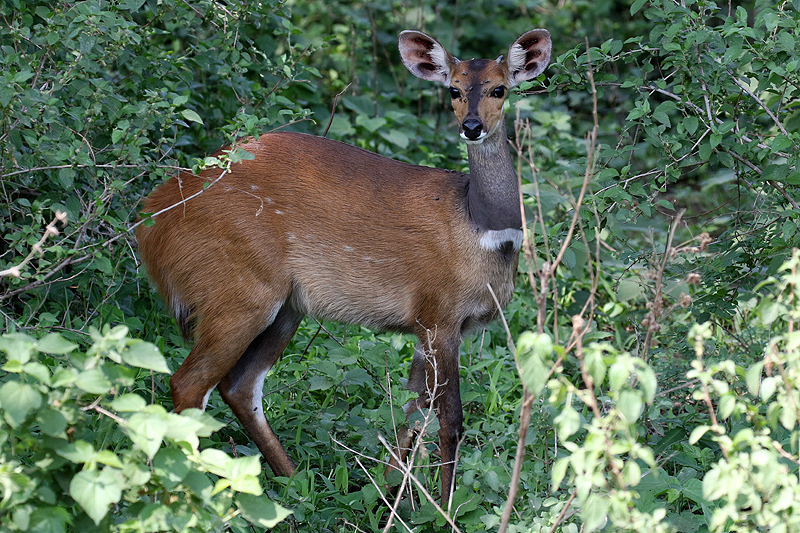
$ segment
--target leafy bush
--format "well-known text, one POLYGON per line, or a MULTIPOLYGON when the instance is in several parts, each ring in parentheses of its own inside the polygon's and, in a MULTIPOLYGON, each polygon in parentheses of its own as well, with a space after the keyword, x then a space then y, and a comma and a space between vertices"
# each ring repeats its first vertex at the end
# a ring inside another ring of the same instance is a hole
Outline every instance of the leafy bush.
POLYGON ((262 470, 258 457, 232 457, 215 448, 200 449, 200 442, 223 425, 198 410, 187 410, 180 414, 169 413, 160 405, 149 404, 138 392, 146 391, 151 374, 169 372, 165 360, 153 344, 130 338, 125 325, 103 331, 91 330, 92 343, 85 350, 54 332, 39 340, 19 333, 0 336, 0 348, 4 353, 0 393, 0 522, 4 531, 202 531, 246 531, 252 525, 272 528, 290 513, 264 496, 258 478, 262 470))

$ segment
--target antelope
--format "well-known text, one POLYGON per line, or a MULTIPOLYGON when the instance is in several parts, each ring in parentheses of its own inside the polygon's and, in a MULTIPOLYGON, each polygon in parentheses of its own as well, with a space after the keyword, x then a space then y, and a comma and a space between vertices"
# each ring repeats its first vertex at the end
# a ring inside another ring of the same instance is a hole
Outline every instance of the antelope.
POLYGON ((519 187, 507 142, 503 107, 509 89, 542 73, 551 58, 551 37, 546 29, 533 29, 516 38, 503 58, 458 61, 435 39, 418 31, 403 31, 398 37, 402 62, 414 76, 448 86, 461 137, 467 144, 470 174, 402 163, 341 142, 304 134, 283 132, 263 134, 240 145, 255 157, 232 165, 228 173, 217 183, 188 200, 216 177, 209 169, 197 176, 185 172, 162 183, 145 201, 143 213, 164 212, 153 218, 154 224, 137 228, 140 254, 151 279, 176 318, 184 338, 196 341, 190 353, 169 381, 175 411, 204 407, 216 386, 276 475, 291 476, 297 468, 265 419, 262 397, 265 376, 285 349, 305 316, 356 324, 379 330, 415 334, 419 339, 409 370, 408 388, 420 395, 404 407, 407 414, 432 406, 440 422, 441 500, 446 503, 455 485, 456 455, 462 432, 463 413, 459 387, 459 346, 465 333, 489 322, 500 313, 488 286, 503 307, 511 300, 522 238, 519 187))

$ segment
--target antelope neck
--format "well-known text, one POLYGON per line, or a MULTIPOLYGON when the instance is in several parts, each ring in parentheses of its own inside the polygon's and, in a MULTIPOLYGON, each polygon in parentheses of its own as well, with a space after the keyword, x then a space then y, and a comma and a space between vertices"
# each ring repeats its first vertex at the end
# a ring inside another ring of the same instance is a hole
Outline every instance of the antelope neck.
POLYGON ((508 229, 519 230, 522 224, 520 210, 518 180, 507 144, 506 125, 502 123, 493 133, 478 144, 467 144, 470 176, 467 198, 468 212, 471 219, 480 231, 499 231, 508 229))

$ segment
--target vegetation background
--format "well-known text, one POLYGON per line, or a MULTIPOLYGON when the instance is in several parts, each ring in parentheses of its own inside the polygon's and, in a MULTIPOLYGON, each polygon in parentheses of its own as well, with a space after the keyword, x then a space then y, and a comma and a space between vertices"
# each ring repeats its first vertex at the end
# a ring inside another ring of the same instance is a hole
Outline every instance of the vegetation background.
POLYGON ((439 531, 448 525, 425 495, 437 493, 435 439, 425 439, 414 471, 420 482, 399 502, 384 492, 382 435, 390 441, 408 395, 402 388, 413 350, 411 337, 307 320, 266 382, 265 411, 300 468, 292 479, 267 477, 247 436, 215 393, 206 412, 170 413, 168 377, 189 351, 140 267, 133 232, 141 200, 153 187, 182 168, 234 164, 230 158, 203 159, 225 144, 276 128, 323 134, 399 160, 465 171, 465 149, 457 141, 446 90, 413 79, 399 61, 395 38, 402 29, 426 30, 462 59, 502 55, 516 36, 533 27, 548 27, 554 39, 553 60, 544 77, 517 90, 510 103, 511 149, 517 157, 529 229, 514 299, 499 322, 465 340, 461 363, 466 437, 461 447, 460 480, 450 511, 460 531, 666 531, 800 531, 800 278, 798 272, 800 173, 800 1, 590 0, 323 1, 315 0, 0 0, 0 314, 4 335, 0 340, 0 532, 129 531, 439 531))

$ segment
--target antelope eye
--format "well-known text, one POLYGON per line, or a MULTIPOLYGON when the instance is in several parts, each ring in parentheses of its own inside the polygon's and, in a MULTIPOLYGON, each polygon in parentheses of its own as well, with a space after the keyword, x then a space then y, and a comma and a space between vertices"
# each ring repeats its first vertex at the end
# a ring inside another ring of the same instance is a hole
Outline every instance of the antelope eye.
POLYGON ((505 94, 505 90, 506 90, 504 86, 500 86, 496 88, 491 92, 491 96, 497 98, 503 98, 505 94))
POLYGON ((450 87, 449 89, 450 95, 452 99, 455 99, 460 97, 460 92, 457 88, 453 87, 450 87))

